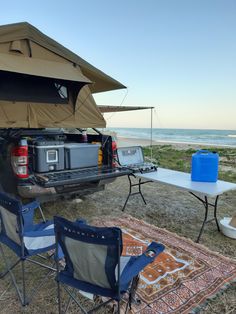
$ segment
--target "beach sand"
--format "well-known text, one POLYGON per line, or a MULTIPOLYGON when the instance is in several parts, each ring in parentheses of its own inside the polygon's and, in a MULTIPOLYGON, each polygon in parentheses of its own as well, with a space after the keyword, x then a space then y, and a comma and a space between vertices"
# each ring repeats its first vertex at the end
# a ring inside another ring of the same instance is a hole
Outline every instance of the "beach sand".
MULTIPOLYGON (((185 143, 181 142, 181 143, 176 142, 152 141, 152 146, 158 145, 159 146, 171 146, 172 149, 181 150, 185 150, 192 149, 196 151, 203 149, 205 149, 214 148, 217 152, 217 149, 234 149, 236 148, 231 146, 225 145, 226 146, 220 145, 209 144, 185 143)), ((121 147, 140 146, 144 147, 149 146, 151 145, 151 141, 146 139, 131 138, 125 137, 116 136, 117 143, 117 147, 121 147)), ((229 171, 236 173, 236 171, 235 162, 230 161, 227 157, 220 156, 220 159, 219 170, 226 172, 229 171)))
MULTIPOLYGON (((117 136, 117 146, 120 147, 139 146, 149 146, 151 145, 151 141, 146 139, 142 139, 134 138, 123 137, 117 136)), ((204 144, 186 143, 182 143, 163 141, 154 141, 153 139, 152 143, 153 147, 155 145, 170 145, 174 148, 179 150, 186 149, 190 149, 190 148, 198 150, 204 148, 206 145, 204 144)), ((211 145, 207 144, 207 146, 207 147, 212 146, 216 147, 215 145, 211 145)), ((227 147, 229 146, 224 146, 227 147)))

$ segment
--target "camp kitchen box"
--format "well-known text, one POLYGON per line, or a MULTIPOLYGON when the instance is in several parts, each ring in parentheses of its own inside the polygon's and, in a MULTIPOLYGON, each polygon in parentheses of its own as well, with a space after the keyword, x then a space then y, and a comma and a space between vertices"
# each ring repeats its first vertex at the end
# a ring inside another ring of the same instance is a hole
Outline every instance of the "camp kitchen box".
POLYGON ((219 155, 216 153, 209 152, 208 150, 200 150, 193 154, 192 157, 191 180, 193 181, 206 182, 216 182, 218 178, 218 173, 219 155))
POLYGON ((41 173, 42 172, 56 171, 60 170, 64 170, 64 142, 62 141, 47 141, 39 140, 41 141, 36 141, 29 145, 29 151, 33 157, 33 165, 34 171, 41 173))
POLYGON ((72 143, 70 144, 65 144, 65 165, 66 169, 70 169, 83 168, 89 167, 98 166, 98 151, 101 145, 97 144, 83 143, 72 143))

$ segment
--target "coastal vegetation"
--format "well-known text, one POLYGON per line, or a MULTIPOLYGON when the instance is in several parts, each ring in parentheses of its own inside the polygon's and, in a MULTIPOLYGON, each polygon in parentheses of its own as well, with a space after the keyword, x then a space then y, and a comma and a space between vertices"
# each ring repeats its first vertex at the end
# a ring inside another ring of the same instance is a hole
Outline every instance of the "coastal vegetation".
MULTIPOLYGON (((186 172, 191 172, 191 160, 192 156, 196 151, 196 149, 190 148, 182 149, 178 149, 171 145, 153 145, 151 153, 151 147, 143 147, 145 158, 148 160, 152 159, 152 161, 161 167, 186 172)), ((212 152, 217 152, 219 155, 219 179, 231 182, 236 182, 236 148, 209 147, 206 147, 206 149, 212 152)))

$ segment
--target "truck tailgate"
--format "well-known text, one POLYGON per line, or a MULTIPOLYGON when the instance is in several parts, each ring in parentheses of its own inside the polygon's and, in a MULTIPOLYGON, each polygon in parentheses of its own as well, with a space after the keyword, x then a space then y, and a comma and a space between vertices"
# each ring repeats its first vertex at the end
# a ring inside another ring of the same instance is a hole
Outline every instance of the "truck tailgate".
POLYGON ((79 169, 66 171, 62 171, 54 172, 39 174, 35 174, 36 179, 37 183, 45 187, 52 187, 64 185, 84 183, 88 182, 97 181, 104 179, 113 178, 130 174, 133 172, 127 168, 115 167, 108 167, 104 166, 102 167, 92 167, 83 169, 79 169))

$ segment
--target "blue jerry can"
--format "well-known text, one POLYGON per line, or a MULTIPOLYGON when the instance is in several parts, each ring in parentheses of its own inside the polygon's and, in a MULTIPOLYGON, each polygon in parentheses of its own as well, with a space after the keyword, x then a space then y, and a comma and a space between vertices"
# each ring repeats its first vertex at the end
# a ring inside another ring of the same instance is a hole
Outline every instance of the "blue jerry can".
POLYGON ((216 182, 218 178, 218 173, 219 157, 218 153, 214 153, 210 152, 207 150, 200 150, 193 154, 192 157, 191 178, 192 181, 207 182, 216 182))

